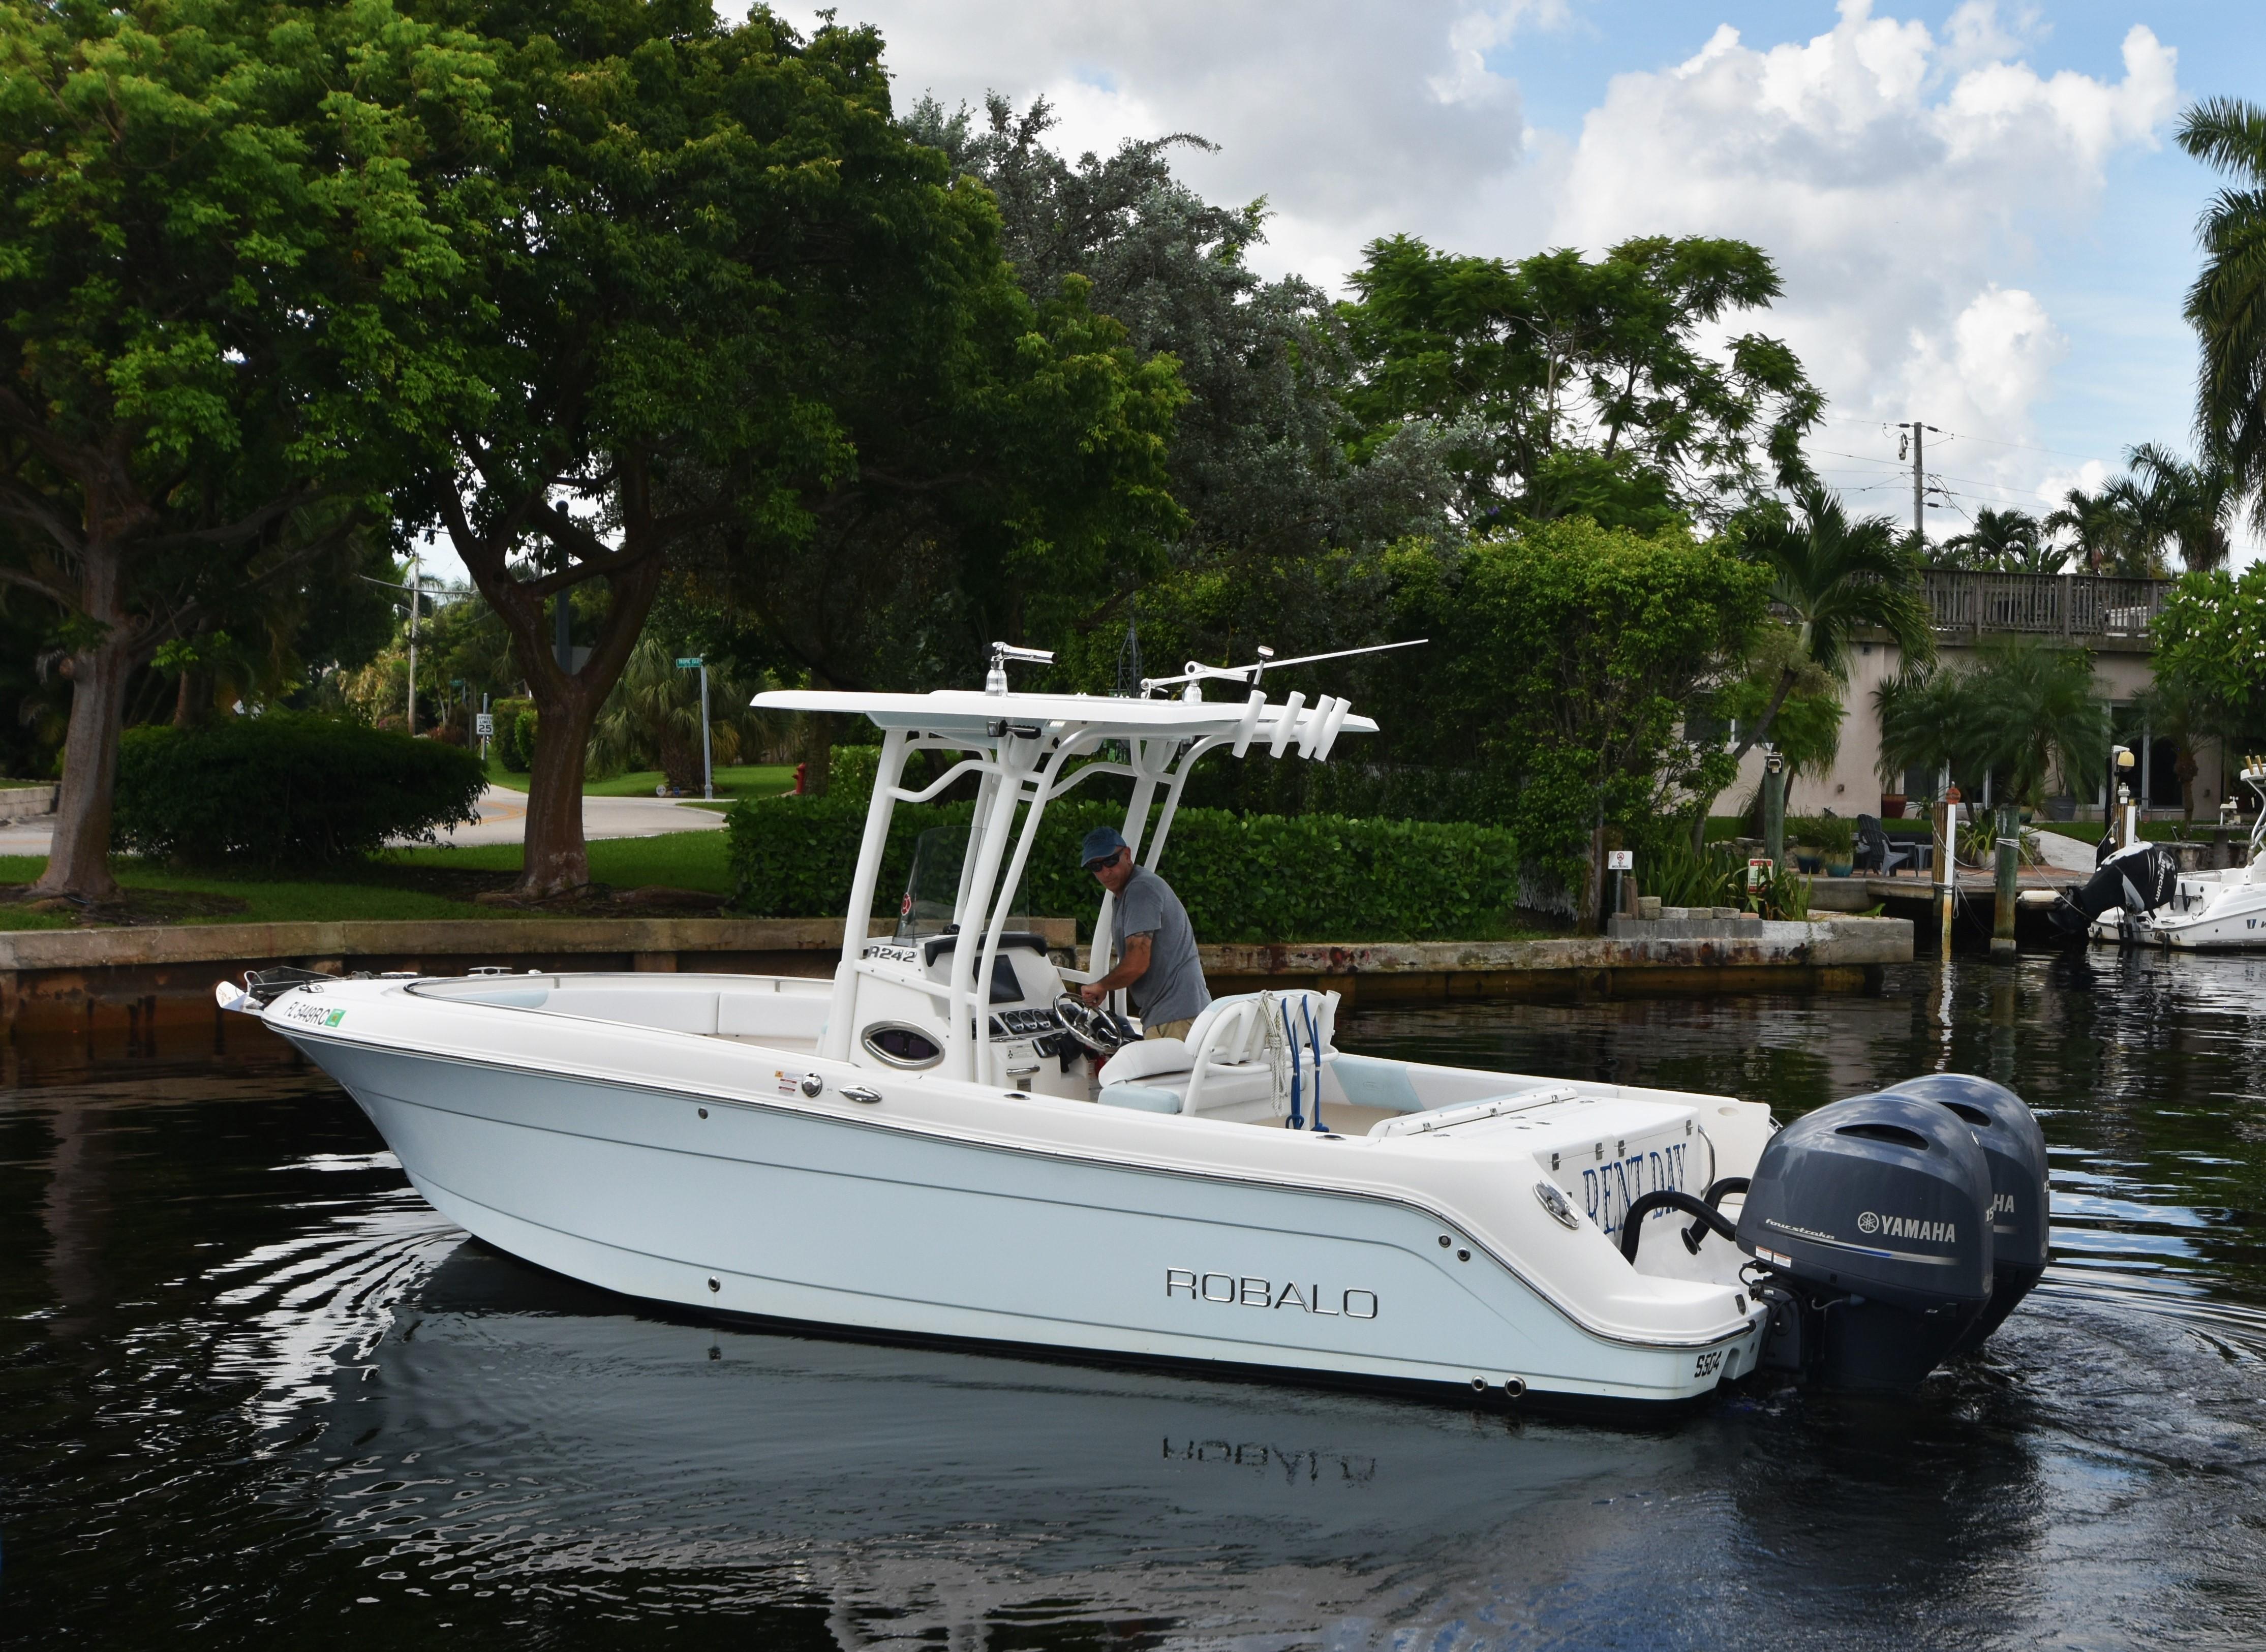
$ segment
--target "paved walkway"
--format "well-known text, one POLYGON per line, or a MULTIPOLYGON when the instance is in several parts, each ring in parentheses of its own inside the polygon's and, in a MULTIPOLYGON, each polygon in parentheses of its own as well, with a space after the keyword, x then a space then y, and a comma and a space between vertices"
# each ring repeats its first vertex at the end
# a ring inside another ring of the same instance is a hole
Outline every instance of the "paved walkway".
MULTIPOLYGON (((582 802, 586 839, 645 837, 676 832, 720 830, 725 822, 722 813, 663 798, 586 796, 582 802)), ((479 800, 479 822, 442 835, 442 841, 460 845, 515 844, 523 841, 526 795, 509 789, 489 786, 479 800)), ((0 855, 45 856, 48 852, 51 828, 46 822, 26 822, 0 828, 0 855)))

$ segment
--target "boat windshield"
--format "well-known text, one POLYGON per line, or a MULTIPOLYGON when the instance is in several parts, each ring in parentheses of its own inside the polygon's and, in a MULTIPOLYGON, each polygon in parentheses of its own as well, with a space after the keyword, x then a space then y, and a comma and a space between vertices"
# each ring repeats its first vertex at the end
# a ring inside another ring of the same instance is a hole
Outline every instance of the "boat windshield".
MULTIPOLYGON (((894 939, 902 944, 954 932, 969 834, 967 825, 929 829, 917 835, 894 939)), ((1028 918, 1020 913, 1020 903, 1010 903, 1006 927, 1013 931, 1028 928, 1028 918)))

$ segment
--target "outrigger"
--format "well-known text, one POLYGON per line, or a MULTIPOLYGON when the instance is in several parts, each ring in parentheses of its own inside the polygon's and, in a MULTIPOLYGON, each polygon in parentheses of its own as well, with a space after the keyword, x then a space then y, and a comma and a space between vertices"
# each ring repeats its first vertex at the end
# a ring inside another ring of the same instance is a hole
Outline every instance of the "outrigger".
POLYGON ((1120 1014, 1086 1009, 1069 989, 1106 974, 1107 903, 1081 969, 1011 919, 1048 807, 1081 786, 1124 786, 1123 835, 1145 866, 1159 866, 1190 771, 1212 753, 1319 762, 1377 725, 1331 694, 1269 700, 1263 677, 1310 661, 1189 668, 1129 698, 1010 691, 1007 666, 1045 655, 1000 647, 983 691, 764 693, 760 708, 865 716, 883 736, 833 977, 534 973, 365 980, 275 971, 217 987, 223 1005, 257 1015, 347 1087, 435 1209, 497 1248, 597 1286, 679 1307, 869 1336, 964 1341, 1061 1355, 1505 1397, 1673 1405, 1766 1365, 1858 1386, 1904 1386, 2003 1319, 2044 1265, 2043 1144, 2021 1102, 1987 1081, 1941 1075, 1822 1109, 1782 1132, 1756 1100, 1377 1058, 1337 1047, 1337 993, 1293 989, 1218 998, 1181 1039, 1140 1039, 1120 1014), (920 843, 893 934, 871 933, 894 811, 973 781, 977 796, 964 844, 932 833, 920 843), (930 752, 943 771, 916 790, 907 764, 930 752), (1204 684, 1225 679, 1246 692, 1208 703, 1204 684))

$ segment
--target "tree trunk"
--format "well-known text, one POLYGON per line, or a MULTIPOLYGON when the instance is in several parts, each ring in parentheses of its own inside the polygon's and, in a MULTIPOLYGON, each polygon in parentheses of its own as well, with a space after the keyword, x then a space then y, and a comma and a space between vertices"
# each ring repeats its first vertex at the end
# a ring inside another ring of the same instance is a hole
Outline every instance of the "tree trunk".
POLYGON ((537 734, 530 773, 521 892, 540 897, 567 894, 586 888, 589 881, 581 809, 588 736, 603 694, 592 692, 577 676, 553 672, 537 674, 533 687, 537 713, 537 734))
POLYGON ((74 652, 61 668, 73 683, 62 782, 47 868, 33 887, 37 893, 64 895, 84 900, 115 899, 120 890, 108 866, 121 715, 135 655, 125 616, 113 614, 110 631, 96 647, 74 652))
POLYGON ((201 726, 210 720, 214 693, 214 686, 210 672, 196 665, 184 665, 179 680, 172 724, 176 728, 188 728, 201 726))
POLYGON ((830 761, 835 718, 830 713, 809 713, 805 714, 803 757, 805 795, 822 797, 827 794, 830 775, 830 761))

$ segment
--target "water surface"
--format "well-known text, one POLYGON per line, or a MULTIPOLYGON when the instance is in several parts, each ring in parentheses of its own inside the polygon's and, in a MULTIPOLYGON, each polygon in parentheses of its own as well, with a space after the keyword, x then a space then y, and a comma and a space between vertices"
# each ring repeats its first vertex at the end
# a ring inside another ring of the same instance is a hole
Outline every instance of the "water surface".
POLYGON ((419 1201, 356 1109, 321 1076, 256 1049, 195 1063, 19 1059, 0 1100, 0 1645, 381 1646, 458 1633, 537 1647, 669 1645, 706 1635, 767 1647, 1915 1647, 2256 1646, 2266 1634, 2266 1262, 2257 1241, 2266 1202, 2266 961, 2095 957, 1895 970, 1880 996, 1474 1005, 1349 1015, 1349 1049, 1766 1098, 1784 1115, 1923 1070, 1977 1071, 2014 1085, 2039 1107, 2054 1154, 2056 1264, 2042 1289, 1989 1347, 1906 1403, 1859 1403, 1751 1385, 1666 1427, 1603 1427, 1355 1395, 749 1333, 656 1312, 548 1276, 466 1239, 419 1201))

